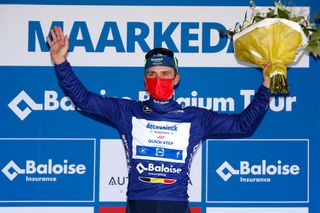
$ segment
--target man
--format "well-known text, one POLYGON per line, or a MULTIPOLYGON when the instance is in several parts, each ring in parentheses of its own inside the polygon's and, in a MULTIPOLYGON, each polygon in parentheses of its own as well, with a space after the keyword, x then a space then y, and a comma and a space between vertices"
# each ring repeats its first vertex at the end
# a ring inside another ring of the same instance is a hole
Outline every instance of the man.
MULTIPOLYGON (((121 135, 125 147, 129 171, 129 179, 127 195, 128 201, 127 212, 136 213, 148 213, 152 212, 167 213, 182 213, 189 212, 187 190, 189 170, 193 154, 203 138, 212 135, 227 135, 252 133, 267 110, 270 94, 268 90, 270 79, 266 77, 251 103, 242 113, 230 115, 217 113, 209 110, 193 107, 183 108, 173 100, 173 87, 179 83, 178 62, 170 50, 162 48, 153 49, 146 54, 145 71, 144 78, 147 90, 150 94, 150 99, 144 102, 113 98, 102 97, 87 90, 74 73, 66 59, 69 46, 68 39, 58 26, 51 30, 52 40, 47 38, 52 58, 60 85, 76 106, 87 112, 100 116, 114 124, 121 135)), ((269 64, 264 68, 264 72, 271 65, 269 64)))

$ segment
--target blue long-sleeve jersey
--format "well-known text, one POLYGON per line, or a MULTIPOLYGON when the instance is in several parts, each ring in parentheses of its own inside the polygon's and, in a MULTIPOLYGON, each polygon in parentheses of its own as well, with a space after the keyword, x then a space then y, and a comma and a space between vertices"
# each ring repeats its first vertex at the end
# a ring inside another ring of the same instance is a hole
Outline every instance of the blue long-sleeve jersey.
POLYGON ((69 96, 75 105, 84 111, 95 114, 111 122, 117 129, 121 135, 125 148, 129 171, 129 179, 127 195, 129 200, 163 200, 184 201, 188 200, 187 190, 189 170, 192 157, 202 139, 211 135, 223 135, 246 134, 253 132, 268 108, 270 94, 267 88, 263 86, 260 87, 250 105, 241 114, 221 114, 205 109, 193 107, 188 107, 184 108, 172 99, 167 101, 159 101, 152 99, 145 101, 137 101, 115 98, 103 97, 99 95, 88 91, 76 76, 72 70, 70 65, 67 61, 55 67, 60 84, 67 96, 69 96))

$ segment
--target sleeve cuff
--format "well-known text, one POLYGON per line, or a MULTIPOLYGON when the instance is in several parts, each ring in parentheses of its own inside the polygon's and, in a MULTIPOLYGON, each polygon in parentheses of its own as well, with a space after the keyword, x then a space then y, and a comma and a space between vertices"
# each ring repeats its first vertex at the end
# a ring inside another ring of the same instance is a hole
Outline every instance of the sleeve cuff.
POLYGON ((56 65, 57 64, 54 65, 56 70, 59 71, 65 70, 63 69, 67 66, 70 66, 68 61, 66 59, 63 63, 56 65))
POLYGON ((69 64, 68 60, 65 60, 64 62, 60 64, 56 64, 54 65, 56 69, 60 69, 68 65, 69 65, 69 64))
POLYGON ((262 84, 261 85, 258 90, 258 91, 269 95, 270 97, 271 95, 270 89, 265 86, 262 84))

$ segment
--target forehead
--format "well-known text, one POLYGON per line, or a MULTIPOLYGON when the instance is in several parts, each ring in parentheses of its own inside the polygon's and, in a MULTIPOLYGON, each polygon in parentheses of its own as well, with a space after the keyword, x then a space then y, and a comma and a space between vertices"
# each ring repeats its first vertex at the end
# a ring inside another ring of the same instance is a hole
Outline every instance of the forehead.
POLYGON ((175 71, 172 67, 164 66, 153 66, 149 68, 146 70, 146 73, 153 72, 170 72, 175 73, 175 71))

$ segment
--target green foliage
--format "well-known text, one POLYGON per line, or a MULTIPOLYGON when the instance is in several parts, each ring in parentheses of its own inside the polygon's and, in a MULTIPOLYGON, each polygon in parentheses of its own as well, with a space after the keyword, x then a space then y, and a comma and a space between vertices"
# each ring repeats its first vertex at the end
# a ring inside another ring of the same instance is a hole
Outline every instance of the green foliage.
POLYGON ((314 57, 320 57, 320 28, 316 28, 318 29, 310 35, 309 38, 308 46, 305 49, 305 51, 312 53, 314 57))
POLYGON ((274 9, 269 8, 269 12, 266 14, 266 18, 274 18, 278 15, 276 15, 274 9))
POLYGON ((282 18, 290 20, 290 12, 287 10, 278 8, 277 14, 278 18, 282 18))
POLYGON ((265 19, 265 17, 259 16, 255 16, 253 22, 254 20, 254 24, 255 23, 259 22, 265 19))
POLYGON ((292 20, 291 21, 299 23, 303 20, 304 20, 304 17, 302 16, 298 16, 296 17, 292 17, 288 20, 292 20))

